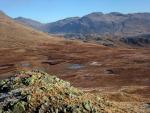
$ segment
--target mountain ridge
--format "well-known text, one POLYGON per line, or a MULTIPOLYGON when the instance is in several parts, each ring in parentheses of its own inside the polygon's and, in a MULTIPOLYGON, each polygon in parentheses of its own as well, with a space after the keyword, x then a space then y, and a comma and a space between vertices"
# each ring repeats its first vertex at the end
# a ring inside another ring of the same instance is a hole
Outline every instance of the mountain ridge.
MULTIPOLYGON (((125 14, 117 12, 113 12, 105 14, 101 12, 94 12, 81 17, 72 17, 60 20, 55 22, 43 24, 41 30, 49 33, 60 34, 76 33, 81 34, 96 34, 103 35, 107 34, 116 35, 127 35, 144 34, 150 32, 149 27, 150 29, 150 13, 133 13, 125 14), (137 29, 138 26, 138 31, 137 29)), ((29 26, 32 26, 34 29, 34 25, 31 25, 29 22, 29 26)), ((22 22, 25 23, 26 19, 24 18, 25 21, 22 22)), ((21 20, 17 19, 15 19, 19 21, 21 20)), ((28 25, 28 22, 27 23, 28 25)))
POLYGON ((21 17, 16 17, 18 18, 14 18, 14 20, 19 22, 25 25, 33 28, 38 30, 42 30, 42 28, 44 24, 32 19, 21 17))
POLYGON ((28 19, 24 18, 20 19, 15 19, 18 21, 27 25, 28 26, 32 27, 41 31, 49 33, 49 34, 62 35, 66 38, 72 39, 91 40, 98 41, 95 39, 100 39, 104 40, 100 43, 103 43, 104 41, 104 45, 111 45, 113 44, 109 40, 105 40, 105 37, 109 38, 110 37, 116 43, 120 42, 129 45, 139 46, 140 45, 149 45, 150 39, 146 36, 150 34, 150 13, 133 13, 125 14, 117 12, 113 12, 105 14, 101 12, 94 12, 81 17, 72 17, 56 21, 51 23, 41 24, 38 26, 34 23, 38 21, 33 22, 33 20, 28 19), (127 41, 123 40, 126 38, 130 39, 127 37, 132 37, 132 39, 130 38, 131 39, 127 41), (141 37, 139 41, 140 36, 144 38, 142 39, 141 37), (115 39, 120 38, 117 40, 115 39), (136 44, 139 43, 141 44, 136 44))

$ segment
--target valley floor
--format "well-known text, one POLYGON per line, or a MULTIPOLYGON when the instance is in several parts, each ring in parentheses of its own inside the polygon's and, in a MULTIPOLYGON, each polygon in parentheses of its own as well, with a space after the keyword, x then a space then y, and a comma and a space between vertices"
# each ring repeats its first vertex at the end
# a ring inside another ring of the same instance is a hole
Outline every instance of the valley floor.
POLYGON ((40 44, 36 47, 32 48, 0 48, 0 77, 1 79, 5 78, 13 73, 18 70, 27 69, 39 69, 47 72, 50 74, 55 74, 60 78, 71 82, 72 85, 93 93, 100 94, 107 97, 108 99, 119 102, 140 102, 149 103, 150 101, 150 49, 140 48, 127 48, 123 47, 119 48, 112 48, 106 47, 99 45, 87 43, 76 41, 61 41, 61 43, 44 43, 40 44))

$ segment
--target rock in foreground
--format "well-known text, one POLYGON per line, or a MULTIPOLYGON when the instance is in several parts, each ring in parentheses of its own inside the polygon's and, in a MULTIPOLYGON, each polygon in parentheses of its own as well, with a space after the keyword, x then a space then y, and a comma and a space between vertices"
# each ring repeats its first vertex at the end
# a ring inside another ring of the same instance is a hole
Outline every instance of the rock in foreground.
MULTIPOLYGON (((122 109, 104 99, 104 98, 87 93, 85 93, 82 91, 78 89, 71 86, 69 82, 66 82, 54 76, 51 76, 46 73, 37 71, 22 71, 20 72, 14 76, 7 79, 3 80, 0 81, 0 113, 127 113, 126 109, 122 109)), ((131 112, 134 113, 134 111, 131 112)))

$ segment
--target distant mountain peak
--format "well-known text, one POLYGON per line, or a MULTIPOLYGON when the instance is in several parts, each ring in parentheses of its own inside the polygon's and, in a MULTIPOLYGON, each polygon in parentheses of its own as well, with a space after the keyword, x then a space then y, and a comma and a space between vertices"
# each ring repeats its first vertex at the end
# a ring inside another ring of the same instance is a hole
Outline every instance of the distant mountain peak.
POLYGON ((88 16, 101 16, 105 14, 101 12, 94 12, 92 13, 91 13, 85 16, 85 17, 88 16))
POLYGON ((101 12, 94 12, 89 14, 90 15, 95 15, 93 14, 98 15, 103 15, 105 13, 101 12))
POLYGON ((5 16, 5 13, 4 12, 0 10, 0 14, 4 14, 5 16))
POLYGON ((61 20, 55 21, 58 22, 63 22, 61 21, 66 22, 70 22, 81 18, 79 17, 69 17, 61 20))
POLYGON ((119 16, 125 16, 125 14, 118 12, 110 12, 112 13, 108 13, 108 15, 119 16))
POLYGON ((37 21, 27 18, 22 17, 18 17, 13 19, 27 26, 29 26, 39 30, 41 30, 41 28, 44 24, 41 23, 37 21))
POLYGON ((39 23, 41 22, 28 18, 22 17, 13 18, 16 20, 25 21, 30 21, 38 23, 39 23))
POLYGON ((105 13, 99 12, 95 12, 91 13, 85 16, 103 16, 107 15, 118 16, 124 16, 125 14, 118 12, 112 12, 104 14, 105 13))

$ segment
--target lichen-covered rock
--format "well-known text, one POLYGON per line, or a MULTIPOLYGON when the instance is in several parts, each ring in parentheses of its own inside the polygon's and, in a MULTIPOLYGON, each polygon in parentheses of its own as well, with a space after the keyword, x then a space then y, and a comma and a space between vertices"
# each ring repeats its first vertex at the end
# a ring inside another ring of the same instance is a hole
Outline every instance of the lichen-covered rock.
POLYGON ((22 79, 22 83, 25 85, 30 85, 34 83, 34 79, 32 77, 28 78, 27 77, 22 79))
POLYGON ((83 107, 88 111, 92 111, 92 106, 90 101, 86 101, 88 102, 83 102, 83 107))
POLYGON ((64 81, 54 76, 52 76, 46 73, 37 70, 35 71, 22 71, 18 73, 14 76, 7 79, 3 80, 0 81, 0 113, 127 113, 125 109, 122 109, 107 101, 103 98, 99 96, 99 97, 96 96, 92 94, 85 93, 82 91, 78 89, 71 86, 69 82, 64 81))
POLYGON ((24 113, 26 109, 25 106, 26 106, 26 102, 20 101, 16 103, 13 105, 13 107, 12 112, 17 113, 24 113))

